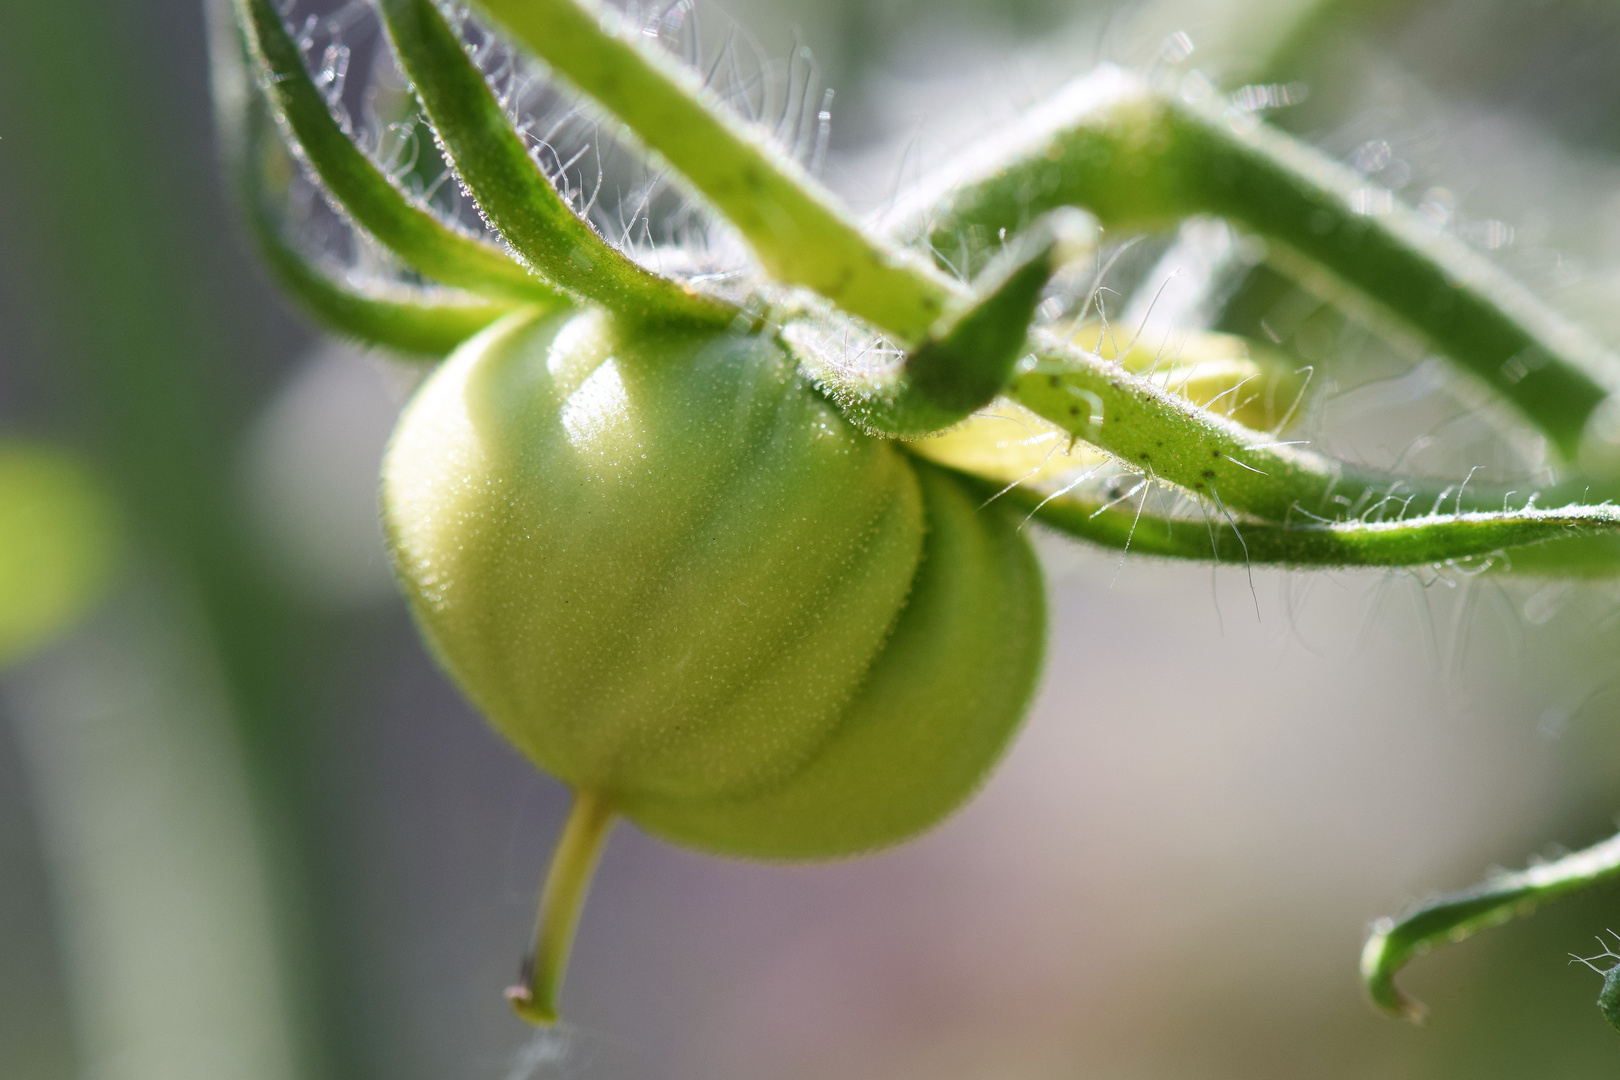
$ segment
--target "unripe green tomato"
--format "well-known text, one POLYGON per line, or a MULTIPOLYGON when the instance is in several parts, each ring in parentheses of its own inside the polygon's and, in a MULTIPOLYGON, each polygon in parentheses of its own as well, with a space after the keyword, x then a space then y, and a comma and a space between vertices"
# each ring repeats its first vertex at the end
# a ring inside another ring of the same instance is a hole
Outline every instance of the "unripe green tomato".
POLYGON ((438 657, 489 721, 539 766, 656 834, 706 851, 767 858, 831 857, 893 843, 932 824, 966 797, 996 758, 1021 717, 1037 677, 1045 622, 1040 574, 1024 539, 997 508, 979 509, 952 477, 852 428, 800 375, 771 337, 635 328, 596 310, 511 315, 463 346, 423 386, 401 420, 384 467, 384 508, 394 559, 417 618, 438 657))

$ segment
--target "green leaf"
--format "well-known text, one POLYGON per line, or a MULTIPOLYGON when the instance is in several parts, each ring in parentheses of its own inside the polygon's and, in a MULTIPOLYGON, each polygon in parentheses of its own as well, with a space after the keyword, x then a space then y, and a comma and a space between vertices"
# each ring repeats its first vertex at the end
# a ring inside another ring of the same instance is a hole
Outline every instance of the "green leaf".
POLYGON ((1373 1003, 1392 1016, 1420 1022, 1425 1014, 1424 1006, 1395 987, 1393 977, 1410 960, 1444 944, 1456 942, 1534 911, 1539 905, 1620 878, 1620 835, 1581 851, 1518 872, 1497 874, 1474 888, 1438 896, 1417 905, 1396 920, 1384 919, 1376 923, 1362 953, 1361 971, 1373 1003))
POLYGON ((564 78, 622 120, 646 146, 660 155, 744 234, 769 274, 781 282, 805 286, 909 345, 924 340, 961 288, 916 256, 865 233, 843 208, 762 132, 744 123, 702 86, 698 75, 642 39, 617 11, 586 0, 481 0, 478 6, 564 78))
POLYGON ((41 446, 14 441, 0 443, 0 667, 14 663, 71 627, 97 602, 110 580, 119 550, 117 516, 98 480, 87 468, 63 453, 41 446))
MULTIPOLYGON (((283 23, 272 0, 233 0, 238 24, 254 66, 254 79, 268 96, 310 167, 357 224, 426 276, 449 285, 511 299, 544 301, 555 298, 555 291, 493 245, 458 232, 407 197, 352 140, 339 125, 305 67, 300 50, 283 23)), ((227 58, 215 58, 219 66, 228 62, 227 58)))
POLYGON ((701 294, 643 268, 607 242, 569 206, 529 156, 522 141, 461 42, 429 0, 382 0, 380 5, 392 44, 455 168, 495 228, 539 273, 575 294, 642 321, 727 326, 739 314, 730 304, 701 294))
POLYGON ((998 234, 1058 205, 1084 206, 1107 225, 1130 229, 1157 228, 1196 214, 1216 214, 1268 239, 1272 261, 1321 290, 1359 303, 1440 351, 1489 384, 1573 458, 1591 412, 1620 384, 1620 361, 1607 349, 1545 306, 1512 279, 1351 170, 1239 111, 1222 112, 1160 94, 1133 75, 1108 68, 1074 84, 992 148, 981 148, 967 172, 951 177, 942 200, 919 210, 907 227, 939 250, 986 249, 998 234))

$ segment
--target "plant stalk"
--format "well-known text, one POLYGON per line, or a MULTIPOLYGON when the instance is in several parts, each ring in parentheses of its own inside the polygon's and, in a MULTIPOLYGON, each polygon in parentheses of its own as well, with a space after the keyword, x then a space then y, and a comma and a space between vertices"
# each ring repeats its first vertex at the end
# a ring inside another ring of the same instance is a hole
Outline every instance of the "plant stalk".
POLYGON ((557 1001, 580 914, 596 867, 615 818, 614 810, 599 793, 578 791, 554 852, 542 891, 531 949, 522 965, 519 983, 505 992, 516 1014, 535 1025, 551 1025, 558 1019, 557 1001))

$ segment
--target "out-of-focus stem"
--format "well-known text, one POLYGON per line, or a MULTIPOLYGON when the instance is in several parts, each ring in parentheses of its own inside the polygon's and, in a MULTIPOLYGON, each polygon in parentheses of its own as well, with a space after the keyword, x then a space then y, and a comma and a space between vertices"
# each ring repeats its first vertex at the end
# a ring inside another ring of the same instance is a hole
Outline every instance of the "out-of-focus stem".
POLYGON ((144 584, 121 595, 93 623, 7 677, 5 701, 19 737, 54 896, 83 1074, 114 1080, 296 1080, 299 1069, 262 838, 255 824, 241 751, 207 646, 170 597, 144 584))
POLYGON ((1245 74, 1258 82, 1301 78, 1306 61, 1322 47, 1360 23, 1370 22, 1415 6, 1413 0, 1315 0, 1303 6, 1295 18, 1287 21, 1281 33, 1272 36, 1270 46, 1245 74))

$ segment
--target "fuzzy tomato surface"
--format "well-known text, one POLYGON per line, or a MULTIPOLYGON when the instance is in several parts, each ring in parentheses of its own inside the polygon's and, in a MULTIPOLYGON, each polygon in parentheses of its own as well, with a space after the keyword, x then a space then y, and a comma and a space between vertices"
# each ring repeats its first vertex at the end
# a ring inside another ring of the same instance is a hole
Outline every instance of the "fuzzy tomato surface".
POLYGON ((768 858, 838 857, 893 843, 926 828, 959 804, 983 778, 1018 725, 1038 677, 1044 632, 1043 583, 1029 545, 997 507, 980 508, 950 474, 852 428, 807 382, 772 337, 642 328, 589 310, 515 313, 465 344, 422 386, 400 422, 383 469, 384 514, 396 568, 432 650, 489 721, 538 766, 662 837, 716 853, 768 858))

